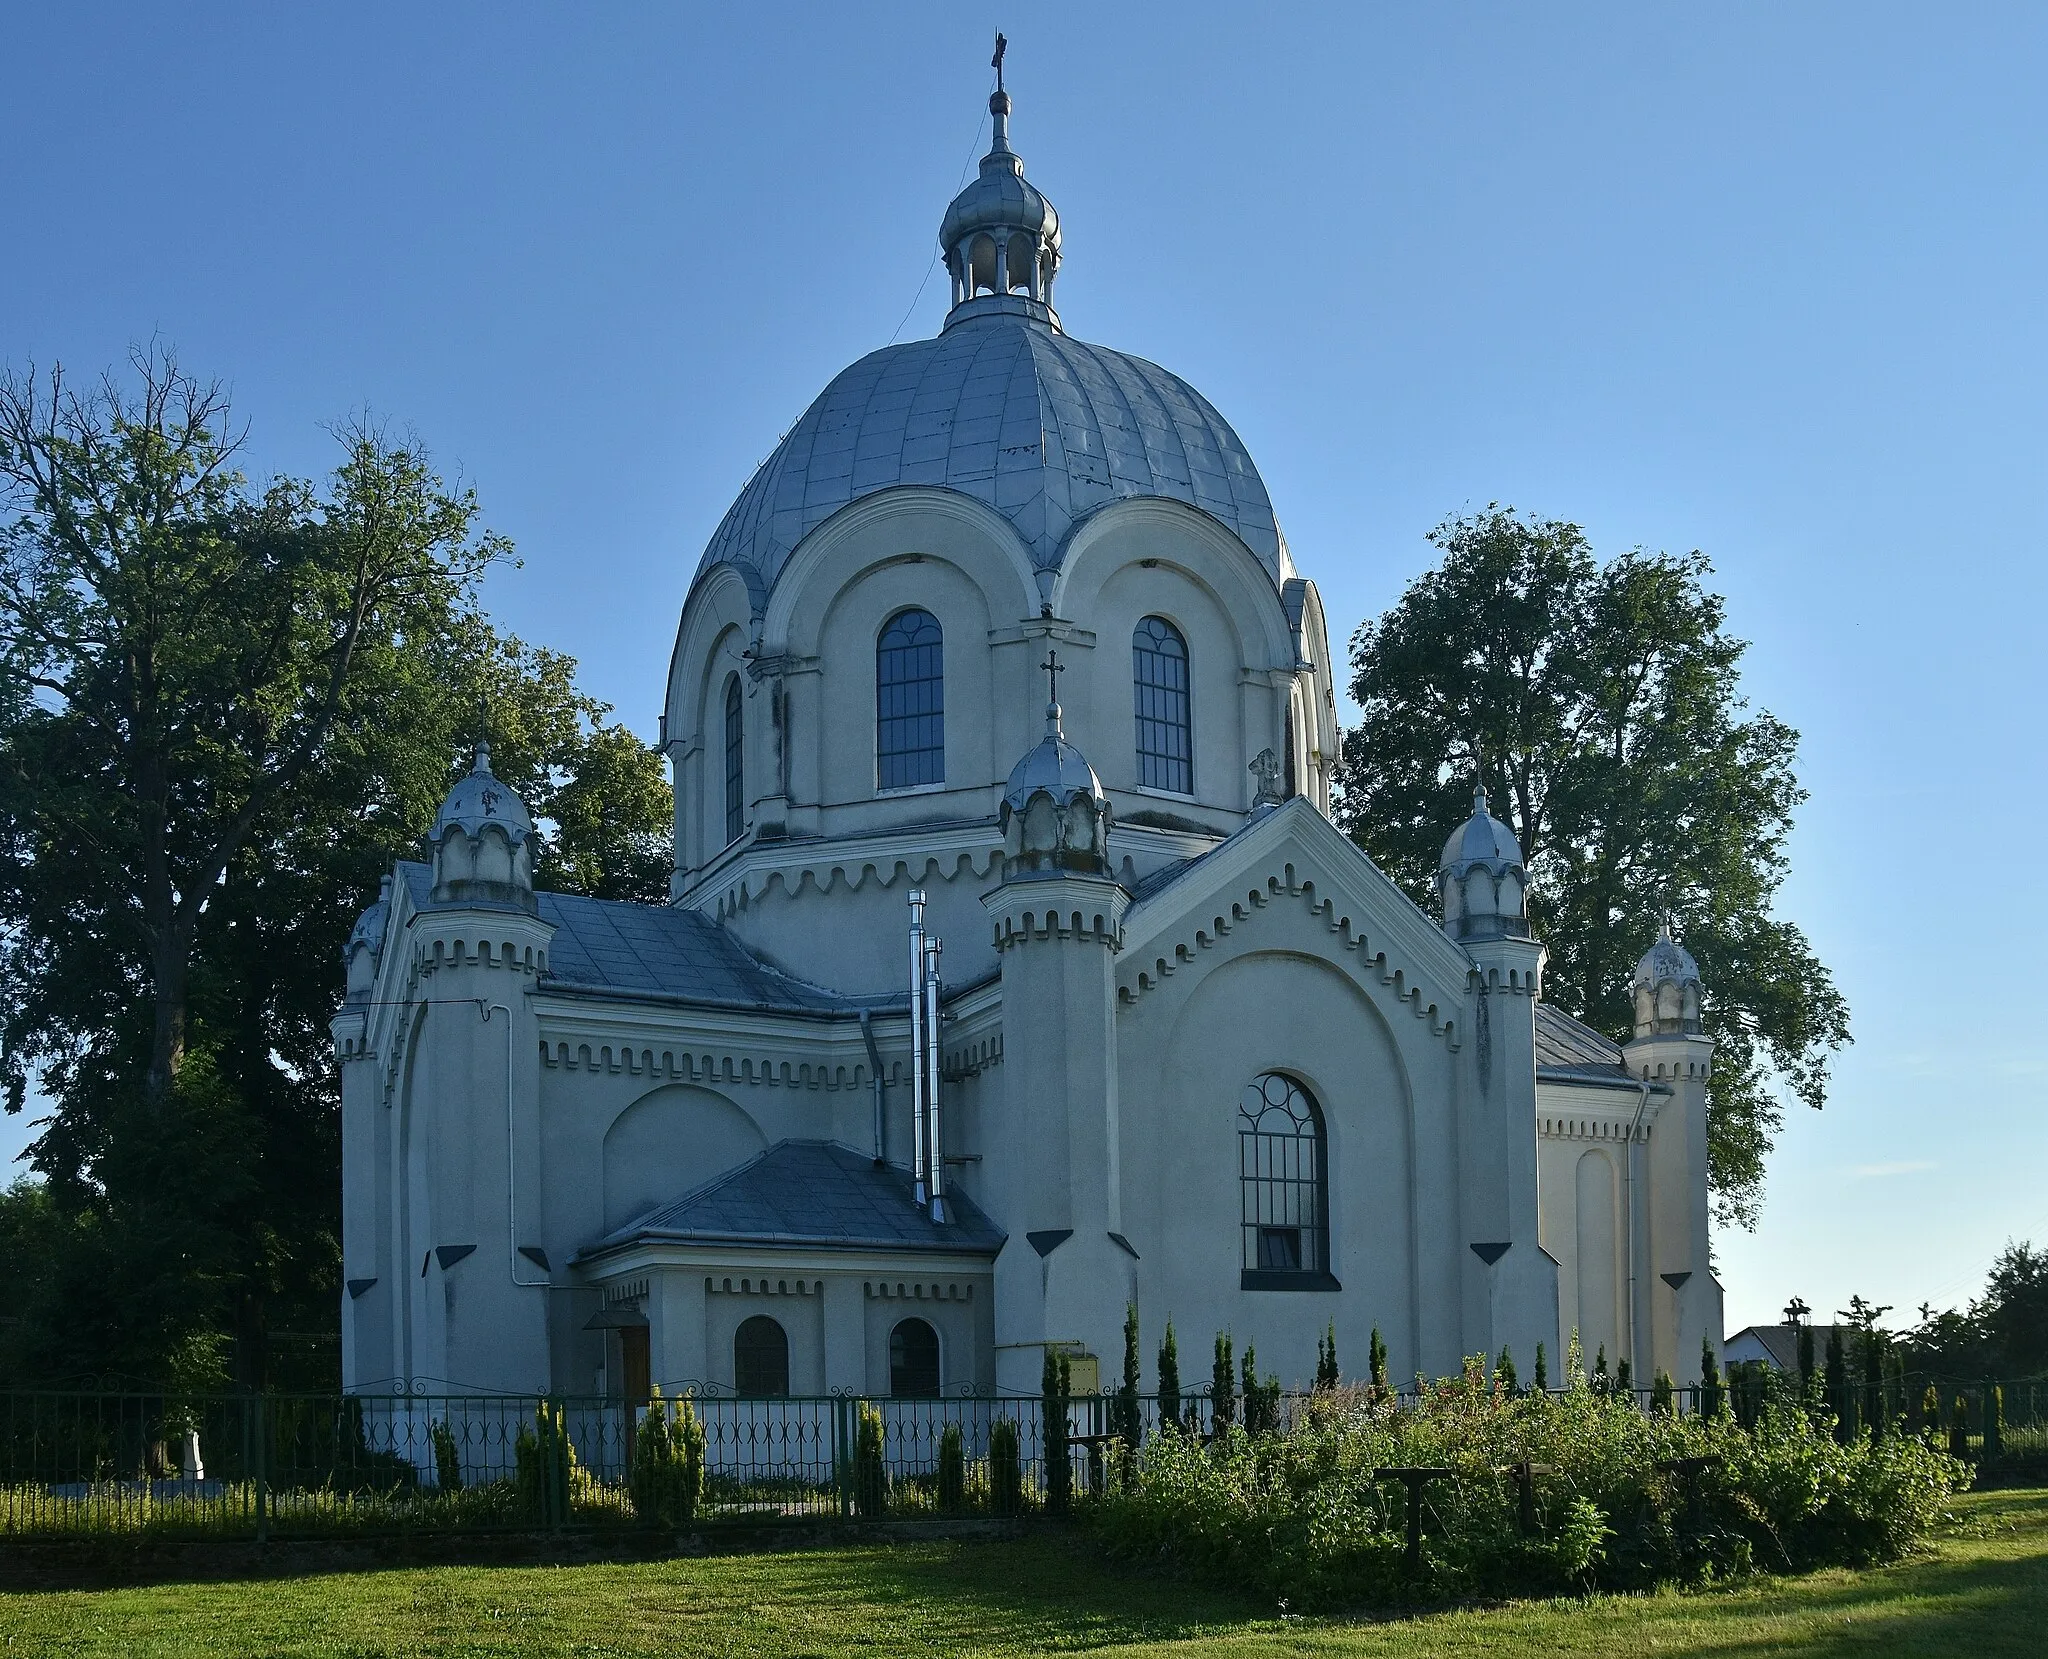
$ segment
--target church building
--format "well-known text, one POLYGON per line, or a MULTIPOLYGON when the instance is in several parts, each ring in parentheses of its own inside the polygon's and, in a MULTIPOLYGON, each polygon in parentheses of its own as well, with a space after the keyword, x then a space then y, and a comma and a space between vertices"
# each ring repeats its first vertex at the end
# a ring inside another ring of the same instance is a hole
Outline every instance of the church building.
POLYGON ((1126 1304, 1139 1305, 1150 1355, 1169 1316, 1194 1375, 1220 1330, 1288 1385, 1306 1384, 1329 1325, 1349 1370, 1380 1328, 1397 1378, 1511 1348, 1526 1378, 1540 1342, 1560 1378, 1565 1339, 1688 1383, 1721 1335, 1721 1293, 1709 1269, 1706 1076, 1697 968, 1666 936, 1636 970, 1634 1040, 1620 1047, 1542 1001, 1544 946, 1529 933, 1523 855, 1480 791, 1466 823, 1447 826, 1434 915, 1417 907, 1331 821, 1337 670, 1316 585, 1298 570, 1257 468, 1223 415, 1170 371, 1068 334, 1055 307, 1063 226, 1012 148, 999 84, 991 149, 939 228, 953 302, 938 336, 879 349, 837 375, 746 485, 701 556, 668 665, 660 740, 675 777, 675 873, 665 907, 536 891, 533 819, 481 749, 442 807, 420 861, 399 863, 347 943, 347 995, 332 1025, 343 1085, 345 1386, 361 1393, 896 1395, 1035 1393, 1048 1346, 1072 1356, 1077 1390, 1118 1370, 1126 1304))

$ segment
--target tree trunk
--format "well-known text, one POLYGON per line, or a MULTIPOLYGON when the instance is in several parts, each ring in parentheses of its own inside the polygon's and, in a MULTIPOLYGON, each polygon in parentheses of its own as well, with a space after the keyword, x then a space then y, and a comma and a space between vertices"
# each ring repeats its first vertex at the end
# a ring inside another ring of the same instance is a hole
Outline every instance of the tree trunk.
POLYGON ((185 1054, 189 976, 189 951, 180 929, 172 928, 169 938, 160 937, 151 949, 151 975, 153 984, 154 1026, 150 1063, 145 1082, 146 1100, 152 1108, 160 1109, 168 1101, 185 1054))

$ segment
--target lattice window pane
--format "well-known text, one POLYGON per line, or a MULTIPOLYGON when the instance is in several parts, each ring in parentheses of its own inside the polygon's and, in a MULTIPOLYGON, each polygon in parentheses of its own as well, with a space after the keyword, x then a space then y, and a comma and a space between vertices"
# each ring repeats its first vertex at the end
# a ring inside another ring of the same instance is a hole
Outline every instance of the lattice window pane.
POLYGON ((742 694, 738 675, 729 678, 726 692, 724 725, 725 791, 725 824, 727 845, 739 839, 745 830, 745 798, 743 754, 742 694))
POLYGON ((877 768, 879 788, 889 789, 939 783, 944 781, 943 638, 939 622, 928 612, 914 609, 897 614, 883 630, 877 646, 877 768))
POLYGON ((1244 1268, 1264 1272, 1327 1272, 1329 1267, 1323 1119, 1315 1100, 1299 1083, 1281 1074, 1268 1072, 1248 1084, 1240 1101, 1239 1128, 1244 1268))
POLYGON ((1133 673, 1139 779, 1142 786, 1187 794, 1192 793, 1192 745, 1187 644, 1177 629, 1163 618, 1151 616, 1140 621, 1133 635, 1133 673))

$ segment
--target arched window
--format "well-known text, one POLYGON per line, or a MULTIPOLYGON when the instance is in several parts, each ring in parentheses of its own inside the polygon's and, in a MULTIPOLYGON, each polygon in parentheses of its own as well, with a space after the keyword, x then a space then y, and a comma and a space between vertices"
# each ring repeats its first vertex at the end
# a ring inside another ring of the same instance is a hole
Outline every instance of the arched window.
POLYGON ((910 609, 891 618, 879 636, 877 648, 877 784, 884 790, 939 783, 944 781, 943 633, 936 618, 922 609, 910 609))
POLYGON ((1187 794, 1192 794, 1192 755, 1188 652, 1183 635, 1164 618, 1149 615, 1138 624, 1133 637, 1133 670, 1138 768, 1140 786, 1187 794))
POLYGON ((735 1392, 742 1397, 786 1397, 789 1393, 789 1357, 787 1337, 783 1327, 773 1318, 763 1315, 748 1317, 739 1325, 734 1340, 735 1392))
POLYGON ((737 841, 745 830, 745 797, 743 752, 742 694, 738 675, 734 674, 728 679, 724 708, 725 827, 727 844, 737 841))
POLYGON ((899 1321, 890 1334, 890 1392, 894 1398, 937 1397, 940 1392, 939 1339, 933 1326, 919 1317, 899 1321))
POLYGON ((1329 1271, 1325 1139, 1323 1116, 1313 1097, 1294 1078, 1266 1072, 1247 1085, 1241 1098, 1239 1122, 1244 1288, 1299 1284, 1305 1276, 1327 1277, 1329 1271))

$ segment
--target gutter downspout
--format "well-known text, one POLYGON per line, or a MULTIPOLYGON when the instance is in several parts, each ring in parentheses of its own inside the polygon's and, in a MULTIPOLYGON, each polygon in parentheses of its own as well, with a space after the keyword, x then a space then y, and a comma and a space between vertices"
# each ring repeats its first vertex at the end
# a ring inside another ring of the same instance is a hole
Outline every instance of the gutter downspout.
POLYGON ((1651 1094, 1652 1084, 1647 1075, 1637 1082, 1641 1093, 1629 1136, 1626 1170, 1626 1210, 1625 1237, 1628 1254, 1627 1297, 1629 1342, 1628 1351, 1633 1376, 1640 1384, 1642 1355, 1638 1352, 1639 1321, 1637 1301, 1638 1297, 1637 1184, 1638 1136, 1651 1094))
POLYGON ((511 1283, 520 1288, 551 1288, 551 1279, 532 1280, 520 1278, 517 1264, 520 1259, 517 1240, 516 1179, 516 1136, 514 1110, 512 1012, 505 1004, 489 1004, 480 998, 475 1000, 484 1023, 489 1024, 492 1011, 505 1014, 505 1089, 507 1132, 508 1264, 511 1283))
POLYGON ((870 1061, 873 1090, 873 1118, 874 1162, 879 1167, 886 1164, 886 1126, 884 1074, 869 1009, 862 1008, 857 1016, 870 1061))

